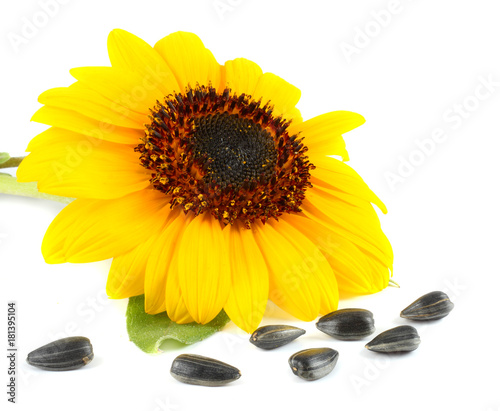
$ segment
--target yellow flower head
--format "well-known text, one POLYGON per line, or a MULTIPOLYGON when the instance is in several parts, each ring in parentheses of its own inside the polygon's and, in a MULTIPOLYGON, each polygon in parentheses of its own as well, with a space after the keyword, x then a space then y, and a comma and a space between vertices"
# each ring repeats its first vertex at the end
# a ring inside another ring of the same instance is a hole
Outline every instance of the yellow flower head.
POLYGON ((113 258, 106 289, 110 298, 125 298, 145 293, 145 310, 152 314, 164 311, 177 323, 208 323, 224 308, 233 322, 248 332, 255 330, 262 318, 268 299, 301 320, 310 321, 337 308, 339 292, 360 294, 377 292, 387 286, 393 259, 391 247, 381 229, 372 202, 385 212, 384 205, 349 166, 329 154, 348 160, 342 135, 365 122, 359 114, 343 111, 330 112, 304 122, 296 106, 301 91, 276 75, 262 72, 258 65, 241 57, 220 65, 196 35, 183 32, 172 33, 152 47, 127 31, 113 30, 107 42, 112 67, 83 67, 70 71, 77 81, 69 87, 48 90, 38 98, 44 106, 36 112, 32 120, 52 126, 31 141, 27 150, 31 152, 18 169, 18 181, 38 181, 39 191, 75 198, 52 222, 43 240, 42 251, 47 263, 83 263, 113 258))

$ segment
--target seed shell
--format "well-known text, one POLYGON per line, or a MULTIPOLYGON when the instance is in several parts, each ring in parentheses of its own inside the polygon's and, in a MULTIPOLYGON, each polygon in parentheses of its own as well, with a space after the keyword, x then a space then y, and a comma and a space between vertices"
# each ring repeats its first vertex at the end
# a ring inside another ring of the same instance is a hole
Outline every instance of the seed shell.
POLYGON ((170 372, 175 379, 184 383, 196 385, 211 386, 221 386, 241 378, 241 372, 236 368, 223 362, 207 357, 191 354, 181 354, 173 361, 170 372))
POLYGON ((45 370, 56 371, 64 371, 77 369, 91 362, 94 357, 93 348, 88 338, 84 337, 69 337, 57 340, 43 346, 29 353, 26 360, 31 365, 45 370))
POLYGON ((293 373, 304 380, 313 381, 322 378, 330 373, 334 368, 338 360, 339 354, 336 350, 329 348, 314 348, 302 350, 296 353, 291 356, 288 361, 293 373))
POLYGON ((359 340, 373 333, 375 330, 373 315, 369 310, 352 308, 338 310, 321 317, 316 324, 316 327, 323 332, 338 339, 345 340, 359 340))
POLYGON ((400 314, 400 316, 407 319, 419 321, 436 320, 445 317, 451 312, 454 307, 454 305, 443 291, 434 291, 424 295, 405 308, 400 314))
POLYGON ((418 348, 421 341, 417 331, 413 326, 403 325, 390 329, 379 334, 371 341, 364 346, 369 350, 382 353, 403 352, 412 351, 418 348))
POLYGON ((305 333, 305 330, 296 327, 285 325, 270 325, 261 327, 254 331, 250 338, 250 342, 259 348, 268 350, 280 347, 289 343, 305 333))

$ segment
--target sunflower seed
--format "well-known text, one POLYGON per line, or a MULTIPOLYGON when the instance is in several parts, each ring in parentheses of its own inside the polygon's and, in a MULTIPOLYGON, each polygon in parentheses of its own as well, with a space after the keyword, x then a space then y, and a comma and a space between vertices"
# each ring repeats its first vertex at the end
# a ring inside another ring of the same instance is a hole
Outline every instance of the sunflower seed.
POLYGON ((280 347, 289 343, 305 333, 305 330, 296 327, 285 325, 270 325, 261 327, 254 331, 250 338, 251 343, 260 348, 268 350, 280 347))
POLYGON ((94 357, 93 348, 88 338, 82 337, 69 337, 57 340, 43 346, 29 353, 26 361, 31 365, 45 370, 62 371, 77 369, 91 362, 94 357))
POLYGON ((198 355, 190 354, 181 354, 173 361, 170 372, 173 377, 179 381, 189 384, 208 386, 221 386, 241 378, 241 372, 236 368, 230 365, 214 359, 198 355))
POLYGON ((403 325, 388 330, 378 335, 364 347, 371 351, 387 353, 410 351, 417 349, 421 341, 417 331, 413 326, 403 325))
POLYGON ((375 329, 373 315, 370 311, 363 309, 356 309, 341 309, 328 314, 320 318, 316 324, 316 327, 323 332, 338 339, 345 340, 357 340, 367 336, 373 333, 375 329))
POLYGON ((300 351, 292 355, 288 361, 293 373, 304 380, 313 381, 321 378, 329 374, 334 368, 338 360, 339 353, 337 351, 330 348, 314 348, 300 351))
POLYGON ((400 316, 407 319, 420 321, 429 320, 434 320, 442 318, 448 315, 454 307, 454 305, 446 294, 440 291, 435 291, 424 295, 415 301, 401 312, 400 316))

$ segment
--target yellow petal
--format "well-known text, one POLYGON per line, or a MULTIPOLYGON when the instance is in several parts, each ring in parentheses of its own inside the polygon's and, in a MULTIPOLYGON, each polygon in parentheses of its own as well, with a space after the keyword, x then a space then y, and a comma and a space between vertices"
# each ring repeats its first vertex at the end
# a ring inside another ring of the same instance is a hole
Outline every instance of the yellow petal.
POLYGON ((299 124, 303 122, 302 116, 300 110, 296 108, 292 108, 294 109, 288 110, 287 117, 288 120, 292 120, 292 124, 299 124))
POLYGON ((84 198, 107 199, 116 198, 145 188, 149 186, 150 173, 139 164, 139 156, 132 146, 117 144, 70 132, 57 130, 50 133, 45 132, 44 138, 37 136, 38 140, 45 140, 45 145, 38 141, 36 150, 25 158, 17 170, 17 177, 20 182, 38 181, 38 189, 42 192, 74 198, 84 198))
POLYGON ((333 311, 337 309, 339 300, 338 285, 333 270, 328 266, 329 262, 323 254, 320 254, 321 251, 318 245, 308 239, 305 235, 303 237, 299 227, 294 224, 300 223, 296 220, 290 222, 287 215, 278 222, 273 221, 270 223, 280 230, 283 234, 289 238, 293 238, 296 245, 304 251, 309 249, 307 256, 303 262, 309 265, 309 270, 313 273, 308 280, 317 282, 320 298, 320 309, 319 313, 323 315, 333 311))
POLYGON ((108 35, 108 51, 110 60, 113 67, 123 70, 127 70, 136 73, 144 79, 154 84, 165 96, 173 92, 179 90, 179 86, 174 77, 170 69, 158 53, 148 44, 138 37, 124 30, 119 29, 115 29, 108 35))
POLYGON ((310 219, 302 215, 287 215, 286 219, 311 240, 316 245, 317 245, 330 264, 335 274, 340 293, 359 294, 373 293, 379 291, 387 286, 389 275, 387 267, 371 257, 369 254, 365 254, 362 250, 337 232, 318 222, 310 219), (374 265, 378 270, 372 269, 374 265))
POLYGON ((322 158, 316 158, 314 164, 317 168, 311 171, 311 175, 317 179, 317 184, 329 189, 338 190, 351 194, 377 205, 384 214, 388 211, 383 203, 366 184, 356 171, 346 164, 336 159, 326 156, 322 158))
POLYGON ((277 76, 271 73, 266 73, 259 77, 253 96, 256 100, 262 98, 262 106, 270 100, 270 104, 274 106, 273 115, 278 116, 283 116, 288 119, 297 119, 298 110, 295 107, 299 100, 301 93, 299 89, 277 76))
POLYGON ((184 92, 188 85, 194 88, 197 84, 207 86, 210 82, 218 91, 221 80, 221 69, 210 50, 206 49, 199 37, 194 34, 186 32, 176 32, 165 37, 156 43, 154 48, 164 59, 173 73, 179 85, 181 92, 184 92))
POLYGON ((147 118, 150 113, 149 109, 155 107, 157 100, 162 102, 165 96, 156 83, 149 78, 144 78, 138 73, 112 67, 81 67, 70 70, 71 75, 87 87, 97 92, 101 95, 121 106, 125 107, 131 112, 135 112, 146 116, 146 123, 150 121, 147 118))
POLYGON ((28 152, 32 152, 47 145, 55 144, 59 143, 65 139, 69 136, 74 135, 79 135, 78 133, 74 133, 68 130, 63 129, 55 127, 51 127, 34 137, 29 143, 25 151, 28 152))
POLYGON ((223 235, 219 221, 207 212, 194 218, 186 229, 180 241, 178 255, 178 265, 179 281, 183 297, 190 314, 196 322, 204 324, 210 321, 217 316, 227 301, 230 290, 231 282, 228 253, 228 246, 223 235))
POLYGON ((117 126, 112 124, 90 118, 75 111, 55 107, 43 106, 33 116, 31 120, 37 122, 83 134, 87 136, 117 143, 136 145, 140 142, 140 138, 144 136, 144 130, 135 129, 117 126))
POLYGON ((307 154, 314 164, 317 157, 322 157, 328 155, 334 155, 341 156, 345 162, 349 159, 345 146, 345 142, 341 135, 363 124, 365 120, 362 116, 356 113, 345 111, 333 111, 335 112, 326 113, 308 120, 302 123, 292 124, 289 128, 289 134, 299 134, 305 138, 304 143, 309 149, 307 154))
POLYGON ((180 237, 191 218, 191 212, 187 215, 180 212, 180 207, 172 209, 165 226, 161 229, 161 233, 149 249, 150 257, 147 265, 144 289, 145 287, 145 311, 151 314, 154 314, 165 311, 165 290, 167 278, 167 274, 173 258, 180 237))
POLYGON ((120 256, 114 258, 109 273, 106 288, 107 295, 113 299, 127 298, 138 295, 144 294, 144 282, 146 266, 149 256, 149 247, 154 241, 154 235, 149 240, 139 245, 130 251, 120 256))
POLYGON ((278 222, 270 221, 264 226, 260 224, 254 224, 254 232, 259 246, 269 269, 270 287, 270 299, 280 307, 294 316, 304 321, 311 321, 321 312, 328 312, 336 309, 338 302, 338 291, 334 275, 331 266, 318 248, 299 231, 283 219, 278 222))
POLYGON ((47 263, 53 264, 66 262, 79 263, 98 261, 121 255, 136 247, 156 233, 169 212, 170 206, 165 195, 155 190, 143 190, 117 199, 107 200, 99 200, 77 199, 64 208, 53 221, 46 232, 42 245, 42 253, 47 263))
MULTIPOLYGON (((307 201, 312 200, 316 210, 321 210, 319 219, 324 224, 335 227, 335 229, 344 232, 344 236, 348 237, 379 262, 383 265, 384 277, 387 273, 387 269, 392 270, 393 260, 393 253, 391 245, 389 241, 383 232, 380 223, 378 215, 370 202, 351 194, 338 190, 329 189, 316 183, 313 177, 311 181, 315 187, 311 190, 307 201)), ((311 211, 309 206, 307 212, 311 211)), ((319 212, 314 212, 317 216, 319 212)))
POLYGON ((225 62, 225 78, 226 86, 230 88, 232 92, 238 95, 243 94, 249 95, 253 97, 255 89, 260 77, 263 73, 260 67, 255 63, 243 58, 239 58, 225 62))
POLYGON ((338 200, 337 198, 315 187, 307 191, 307 198, 303 201, 302 206, 303 213, 312 219, 325 225, 356 245, 366 253, 371 255, 376 258, 387 267, 392 269, 393 255, 392 248, 387 238, 381 229, 378 217, 373 209, 369 211, 338 200))
POLYGON ((195 321, 189 312, 182 294, 179 277, 178 260, 179 259, 178 246, 177 251, 170 263, 168 273, 165 291, 165 296, 166 296, 164 304, 169 317, 175 322, 179 324, 186 324, 195 321))
POLYGON ((262 319, 267 304, 269 289, 269 280, 267 267, 261 252, 255 240, 252 230, 247 229, 239 224, 225 227, 224 232, 228 238, 232 285, 228 300, 224 308, 227 314, 236 325, 245 331, 251 333, 257 328, 262 319))
POLYGON ((337 201, 350 203, 348 204, 367 210, 371 212, 375 212, 374 208, 371 202, 363 198, 350 193, 347 193, 339 189, 334 189, 332 185, 328 184, 314 176, 311 176, 310 182, 312 183, 313 187, 319 189, 323 192, 333 195, 337 201))
POLYGON ((96 91, 86 88, 78 83, 68 87, 63 87, 50 89, 46 91, 39 96, 39 102, 48 106, 71 110, 96 120, 122 127, 126 127, 144 130, 144 125, 148 120, 147 116, 136 113, 121 105, 100 95, 96 91))

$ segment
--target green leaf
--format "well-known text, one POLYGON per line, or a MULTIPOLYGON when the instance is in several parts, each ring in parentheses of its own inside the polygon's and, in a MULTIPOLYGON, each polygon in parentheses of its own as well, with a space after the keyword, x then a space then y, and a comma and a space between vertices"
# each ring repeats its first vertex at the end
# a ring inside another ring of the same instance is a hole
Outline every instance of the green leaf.
POLYGON ((203 325, 194 322, 187 324, 177 324, 170 319, 166 313, 162 313, 154 315, 147 314, 144 310, 144 295, 129 298, 126 315, 127 319, 127 329, 130 340, 145 352, 153 354, 161 352, 160 345, 167 340, 175 340, 185 344, 191 344, 202 340, 212 335, 224 327, 230 320, 226 313, 222 310, 210 323, 203 325))
POLYGON ((0 164, 7 162, 10 158, 11 158, 9 154, 5 152, 0 152, 0 164))

